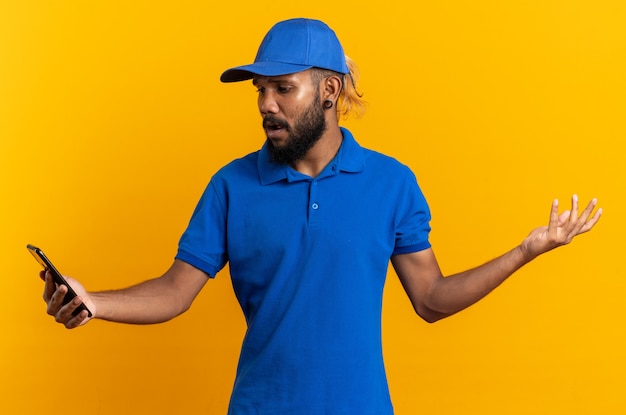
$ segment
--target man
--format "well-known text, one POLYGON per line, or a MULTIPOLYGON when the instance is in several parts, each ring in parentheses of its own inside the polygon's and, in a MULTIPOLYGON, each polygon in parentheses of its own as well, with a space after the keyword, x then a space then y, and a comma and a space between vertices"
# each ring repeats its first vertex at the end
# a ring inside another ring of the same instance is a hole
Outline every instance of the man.
POLYGON ((520 245, 484 265, 444 279, 428 239, 430 212, 412 172, 396 160, 359 146, 349 131, 338 126, 339 114, 360 104, 354 86, 356 77, 334 32, 319 20, 295 19, 277 23, 264 38, 254 63, 225 71, 220 79, 225 83, 251 79, 258 90, 258 105, 267 139, 262 149, 226 165, 210 181, 181 239, 175 262, 163 276, 123 290, 88 294, 79 283, 71 280, 80 297, 68 305, 61 306, 66 287, 56 287, 47 273, 44 296, 50 314, 69 329, 87 323, 86 311, 73 316, 72 311, 83 300, 97 318, 124 323, 156 323, 168 320, 186 311, 207 280, 229 263, 234 289, 248 324, 229 408, 229 414, 383 415, 393 413, 383 363, 380 325, 383 287, 390 259, 418 315, 431 323, 464 309, 486 295, 519 268, 544 252, 570 242, 574 237, 591 229, 600 218, 601 210, 592 215, 596 203, 593 199, 579 215, 577 198, 573 196, 571 210, 558 215, 558 203, 553 203, 548 226, 535 229, 520 245))

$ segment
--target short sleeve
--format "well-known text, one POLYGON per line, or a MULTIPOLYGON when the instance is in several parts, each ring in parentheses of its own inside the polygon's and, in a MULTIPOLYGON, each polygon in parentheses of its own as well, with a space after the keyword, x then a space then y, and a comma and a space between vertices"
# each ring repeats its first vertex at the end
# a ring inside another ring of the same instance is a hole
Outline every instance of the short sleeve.
POLYGON ((399 215, 397 220, 395 246, 392 255, 416 252, 427 249, 431 247, 429 240, 431 214, 426 200, 421 190, 413 173, 409 170, 405 180, 404 193, 399 201, 399 215))
POLYGON ((219 182, 212 180, 208 185, 194 211, 187 228, 180 239, 176 259, 186 262, 214 277, 225 265, 228 259, 226 244, 226 213, 224 192, 220 190, 219 182))

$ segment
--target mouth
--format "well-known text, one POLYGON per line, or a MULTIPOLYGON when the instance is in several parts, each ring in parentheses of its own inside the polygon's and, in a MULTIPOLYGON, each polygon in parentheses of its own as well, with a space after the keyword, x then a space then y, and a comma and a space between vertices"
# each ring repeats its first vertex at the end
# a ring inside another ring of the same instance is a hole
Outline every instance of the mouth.
POLYGON ((265 118, 263 121, 263 127, 269 139, 279 134, 284 130, 288 130, 288 126, 286 123, 279 120, 265 118))
POLYGON ((266 130, 273 131, 278 131, 284 128, 283 127, 283 126, 277 124, 267 123, 265 127, 266 130))

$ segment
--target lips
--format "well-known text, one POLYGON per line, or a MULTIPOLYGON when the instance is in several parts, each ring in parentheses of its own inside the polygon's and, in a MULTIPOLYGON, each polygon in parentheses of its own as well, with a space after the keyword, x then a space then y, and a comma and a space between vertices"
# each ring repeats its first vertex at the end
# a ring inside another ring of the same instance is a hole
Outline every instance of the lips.
POLYGON ((284 121, 283 121, 271 116, 270 116, 263 118, 263 128, 266 130, 279 130, 284 128, 286 129, 288 128, 288 124, 284 121))
POLYGON ((279 130, 283 128, 284 127, 278 124, 268 123, 266 123, 265 128, 267 130, 272 130, 274 131, 279 130))
POLYGON ((263 119, 263 128, 266 132, 266 135, 270 138, 274 137, 278 134, 283 130, 288 130, 289 128, 287 123, 274 117, 269 116, 263 119))

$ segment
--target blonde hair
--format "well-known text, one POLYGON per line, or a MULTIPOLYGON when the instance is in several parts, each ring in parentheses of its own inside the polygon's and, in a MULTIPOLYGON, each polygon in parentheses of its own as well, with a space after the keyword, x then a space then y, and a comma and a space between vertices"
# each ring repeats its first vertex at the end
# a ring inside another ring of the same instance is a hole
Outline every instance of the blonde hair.
POLYGON ((360 118, 365 113, 365 102, 362 98, 363 94, 356 89, 357 82, 359 81, 360 75, 358 68, 352 59, 345 55, 345 57, 349 72, 348 74, 343 74, 330 70, 319 68, 312 68, 312 81, 317 84, 325 78, 329 76, 337 76, 341 78, 342 82, 342 89, 338 98, 336 106, 336 112, 338 120, 342 118, 347 119, 352 115, 356 118, 360 118))
POLYGON ((343 88, 338 100, 336 108, 337 110, 337 117, 339 120, 342 116, 345 120, 352 115, 356 118, 360 118, 364 115, 366 102, 362 98, 363 94, 358 91, 356 87, 360 78, 360 73, 356 64, 353 60, 346 55, 346 61, 349 71, 349 73, 343 76, 343 88))

